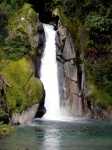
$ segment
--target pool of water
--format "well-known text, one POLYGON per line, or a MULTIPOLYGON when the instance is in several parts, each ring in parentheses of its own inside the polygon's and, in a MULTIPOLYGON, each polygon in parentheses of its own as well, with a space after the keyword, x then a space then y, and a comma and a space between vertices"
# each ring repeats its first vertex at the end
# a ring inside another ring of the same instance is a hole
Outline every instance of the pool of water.
POLYGON ((15 127, 15 133, 10 136, 6 139, 0 140, 0 150, 17 150, 21 148, 23 149, 32 150, 112 150, 112 125, 111 123, 95 121, 91 120, 79 119, 77 120, 75 119, 71 121, 60 121, 40 120, 36 120, 31 124, 30 125, 18 126, 15 127))

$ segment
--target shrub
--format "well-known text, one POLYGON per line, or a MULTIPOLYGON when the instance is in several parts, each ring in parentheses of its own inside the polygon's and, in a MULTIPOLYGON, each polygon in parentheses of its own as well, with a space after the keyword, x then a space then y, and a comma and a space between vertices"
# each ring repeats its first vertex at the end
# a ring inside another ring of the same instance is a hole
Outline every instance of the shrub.
POLYGON ((1 121, 0 124, 0 138, 2 138, 6 137, 12 133, 14 132, 14 128, 12 126, 5 124, 4 125, 1 121))
POLYGON ((9 59, 19 60, 21 58, 26 54, 27 54, 29 50, 29 46, 27 42, 27 36, 26 38, 22 36, 19 36, 19 35, 15 37, 11 42, 7 43, 8 48, 7 49, 7 55, 9 59))
POLYGON ((105 31, 109 31, 112 25, 112 19, 108 18, 104 17, 106 16, 101 16, 99 13, 95 12, 90 12, 85 19, 85 23, 87 26, 88 30, 92 32, 96 31, 99 32, 97 31, 101 32, 105 31))
POLYGON ((112 63, 110 62, 105 62, 105 64, 102 63, 98 64, 99 63, 94 64, 93 62, 89 61, 85 61, 85 70, 87 77, 87 79, 91 81, 98 89, 103 90, 107 93, 112 96, 112 75, 111 71, 112 67, 112 63))
POLYGON ((8 35, 6 25, 7 27, 8 22, 8 18, 9 14, 8 16, 8 11, 10 7, 9 6, 4 4, 5 3, 1 3, 0 6, 0 46, 3 46, 5 43, 5 39, 7 36, 8 35))
POLYGON ((14 12, 20 8, 25 0, 6 0, 6 3, 10 5, 13 11, 14 12))
POLYGON ((62 0, 53 0, 53 4, 55 5, 59 5, 62 4, 62 0))
POLYGON ((94 86, 93 92, 91 94, 87 95, 87 99, 92 102, 93 105, 97 100, 97 103, 104 107, 112 107, 112 99, 110 95, 103 90, 100 90, 95 87, 94 86))

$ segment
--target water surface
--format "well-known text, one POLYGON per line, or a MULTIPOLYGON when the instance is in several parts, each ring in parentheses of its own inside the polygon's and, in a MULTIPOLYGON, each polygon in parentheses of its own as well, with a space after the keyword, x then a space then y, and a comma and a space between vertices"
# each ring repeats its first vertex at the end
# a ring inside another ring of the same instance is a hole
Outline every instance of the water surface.
POLYGON ((16 127, 16 132, 12 135, 9 137, 5 139, 0 141, 0 150, 16 150, 20 148, 27 148, 27 150, 112 150, 112 125, 111 123, 88 120, 78 119, 80 120, 74 120, 66 122, 67 121, 60 121, 40 120, 36 120, 33 124, 29 125, 19 126, 16 127))

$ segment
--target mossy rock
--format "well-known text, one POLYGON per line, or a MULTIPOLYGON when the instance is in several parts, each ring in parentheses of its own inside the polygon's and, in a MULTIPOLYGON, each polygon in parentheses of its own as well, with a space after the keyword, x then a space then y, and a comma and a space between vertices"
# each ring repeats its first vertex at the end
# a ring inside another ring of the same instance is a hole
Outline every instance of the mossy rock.
POLYGON ((38 46, 38 31, 40 28, 43 29, 43 27, 39 20, 39 16, 34 10, 32 7, 33 6, 27 3, 24 3, 23 7, 20 9, 12 16, 11 17, 8 22, 8 28, 7 28, 9 32, 9 37, 7 39, 10 41, 11 38, 13 41, 14 37, 20 36, 23 37, 27 39, 28 45, 31 45, 31 48, 35 48, 35 50, 38 46))
POLYGON ((35 63, 36 57, 36 51, 35 51, 38 46, 38 40, 39 42, 38 34, 38 30, 43 29, 41 23, 40 23, 38 15, 34 10, 30 4, 26 3, 24 3, 24 4, 21 9, 20 9, 13 14, 9 20, 8 23, 7 29, 9 33, 9 35, 6 40, 6 44, 4 47, 0 47, 0 72, 5 80, 8 84, 9 86, 5 85, 4 90, 5 100, 6 98, 8 108, 7 113, 10 113, 10 115, 17 112, 21 112, 25 110, 26 108, 38 103, 42 100, 43 94, 43 86, 41 81, 37 78, 34 75, 36 71, 35 67, 36 61, 35 63), (11 57, 9 57, 8 49, 9 50, 11 51, 11 57), (21 54, 25 49, 25 52, 22 56, 21 54), (21 56, 22 57, 18 57, 18 51, 21 56), (20 41, 15 38, 19 37, 20 41))
POLYGON ((8 83, 12 87, 6 87, 6 88, 5 92, 8 104, 8 108, 9 107, 11 112, 13 113, 15 112, 19 112, 32 105, 39 102, 42 98, 43 93, 43 89, 41 81, 34 76, 34 72, 32 72, 30 64, 26 58, 24 58, 17 61, 9 61, 4 60, 2 61, 2 65, 6 67, 2 68, 2 74, 4 78, 8 83))
MULTIPOLYGON (((92 104, 96 103, 106 108, 112 108, 112 96, 111 98, 110 94, 106 93, 104 90, 100 90, 98 89, 93 85, 91 86, 93 87, 91 91, 87 96, 87 98, 92 104)), ((89 88, 90 84, 89 82, 88 89, 91 89, 89 88)))
POLYGON ((82 53, 80 52, 84 53, 87 49, 88 44, 90 43, 89 38, 89 36, 87 32, 85 27, 80 19, 76 16, 74 17, 72 21, 70 21, 70 19, 65 15, 63 7, 61 7, 59 6, 55 11, 54 9, 54 14, 58 14, 60 19, 61 25, 65 27, 66 27, 67 30, 70 34, 74 43, 74 45, 79 53, 82 53))
POLYGON ((33 6, 27 3, 24 3, 23 7, 16 12, 9 20, 8 24, 8 28, 11 32, 11 30, 16 30, 14 31, 18 30, 19 27, 17 26, 21 26, 21 29, 25 31, 26 33, 26 29, 27 31, 27 33, 29 33, 29 29, 28 31, 27 28, 29 23, 33 26, 36 26, 34 25, 38 22, 39 18, 38 20, 39 17, 37 13, 36 13, 32 7, 33 6))

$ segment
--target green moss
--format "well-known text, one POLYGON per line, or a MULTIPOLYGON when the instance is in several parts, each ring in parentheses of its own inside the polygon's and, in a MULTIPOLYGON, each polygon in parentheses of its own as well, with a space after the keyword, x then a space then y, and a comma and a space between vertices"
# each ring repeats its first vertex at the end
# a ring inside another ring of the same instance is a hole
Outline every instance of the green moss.
POLYGON ((21 35, 17 35, 19 36, 14 36, 16 37, 12 40, 8 42, 8 39, 7 42, 7 49, 6 54, 7 52, 7 57, 10 59, 18 60, 28 53, 30 46, 29 47, 27 40, 28 42, 28 37, 27 36, 25 37, 21 35))
POLYGON ((35 78, 33 75, 32 78, 31 77, 29 81, 24 88, 25 94, 26 92, 27 105, 30 106, 32 101, 33 105, 34 104, 38 101, 42 99, 43 93, 43 88, 42 84, 40 80, 35 78))
POLYGON ((106 56, 101 56, 103 57, 100 57, 96 60, 100 62, 95 63, 97 62, 94 63, 93 60, 93 57, 91 62, 91 60, 86 60, 84 64, 86 76, 87 80, 90 80, 93 85, 94 85, 100 90, 102 90, 111 95, 109 96, 112 96, 112 71, 111 73, 112 67, 112 63, 110 59, 111 59, 111 58, 107 60, 107 58, 103 58, 106 56))
POLYGON ((37 34, 38 30, 37 23, 39 23, 38 16, 38 15, 33 9, 31 5, 27 3, 24 3, 23 7, 15 12, 16 13, 12 15, 8 21, 8 24, 7 29, 9 33, 9 35, 6 40, 5 43, 4 47, 0 47, 0 72, 5 80, 10 86, 6 86, 4 92, 4 96, 5 95, 9 110, 7 111, 11 112, 11 114, 16 112, 20 112, 24 110, 28 107, 39 102, 42 99, 43 95, 43 89, 42 82, 34 76, 35 70, 34 64, 35 64, 34 60, 36 59, 36 54, 35 49, 32 48, 31 43, 32 38, 37 34))
POLYGON ((8 107, 9 106, 11 110, 11 112, 20 111, 21 111, 27 107, 39 102, 42 98, 42 83, 36 78, 32 75, 34 73, 30 71, 30 65, 27 60, 28 59, 24 58, 18 61, 12 61, 8 62, 2 61, 2 64, 4 64, 5 67, 2 69, 2 73, 5 79, 10 85, 11 87, 6 88, 6 95, 8 103, 8 107), (5 66, 5 64, 6 64, 8 65, 5 66))
POLYGON ((12 126, 3 124, 0 122, 0 139, 6 137, 12 133, 14 132, 14 128, 12 126))
POLYGON ((22 10, 26 11, 25 10, 27 11, 32 5, 28 3, 24 3, 23 8, 22 6, 22 10))
MULTIPOLYGON (((96 102, 100 105, 104 107, 112 107, 112 97, 107 93, 103 90, 100 90, 98 89, 94 86, 92 86, 93 88, 91 93, 87 95, 88 100, 92 102, 92 103, 96 103, 96 102)), ((90 84, 89 82, 88 84, 90 84)))
POLYGON ((33 10, 35 9, 30 8, 27 13, 27 19, 32 25, 32 26, 36 25, 34 24, 37 23, 39 19, 39 15, 33 10))
POLYGON ((31 23, 31 24, 33 27, 38 20, 38 15, 34 10, 33 8, 32 10, 32 5, 31 5, 27 3, 25 3, 21 9, 20 9, 12 16, 11 17, 9 20, 8 27, 9 30, 13 30, 14 31, 19 30, 17 29, 21 27, 22 24, 22 30, 28 33, 29 33, 28 29, 27 28, 29 23, 31 23))
POLYGON ((17 25, 16 31, 17 31, 23 34, 24 36, 25 34, 28 35, 28 34, 27 30, 22 26, 20 24, 18 27, 17 25))
POLYGON ((80 53, 82 52, 83 54, 85 50, 86 52, 87 47, 90 42, 89 40, 89 36, 84 25, 83 25, 81 20, 76 16, 72 19, 72 23, 69 18, 65 15, 64 10, 62 7, 58 7, 59 14, 60 20, 62 25, 67 28, 67 31, 71 34, 76 50, 80 53))
POLYGON ((29 47, 31 49, 33 46, 31 39, 36 35, 37 35, 38 30, 37 27, 37 23, 39 24, 38 14, 36 13, 30 4, 26 3, 25 3, 21 9, 20 9, 12 16, 11 17, 8 22, 8 27, 9 35, 6 41, 6 46, 7 50, 5 51, 8 55, 8 58, 17 60, 18 59, 22 58, 24 55, 25 54, 29 52, 30 54, 33 53, 29 51, 29 47))
POLYGON ((5 48, 6 47, 0 47, 0 61, 1 59, 6 57, 5 48))
POLYGON ((3 117, 5 114, 5 112, 1 110, 0 111, 0 117, 3 117))
POLYGON ((74 33, 75 29, 72 22, 68 19, 64 13, 64 9, 62 7, 58 7, 59 11, 59 15, 61 23, 64 27, 66 27, 71 34, 73 33, 74 35, 75 31, 74 33))

